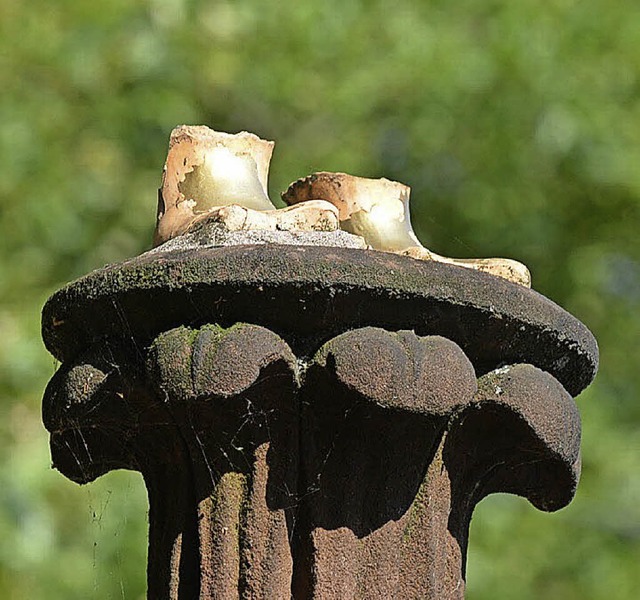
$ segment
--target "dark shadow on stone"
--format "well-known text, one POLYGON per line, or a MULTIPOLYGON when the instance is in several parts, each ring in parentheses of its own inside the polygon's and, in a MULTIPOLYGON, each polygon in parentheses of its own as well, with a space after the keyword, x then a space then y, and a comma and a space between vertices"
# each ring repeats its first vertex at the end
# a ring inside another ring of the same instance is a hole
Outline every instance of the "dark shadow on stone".
POLYGON ((410 507, 424 478, 428 466, 433 458, 445 421, 399 410, 383 408, 344 388, 326 369, 312 367, 307 374, 306 393, 302 403, 301 493, 304 499, 302 505, 307 527, 320 527, 329 531, 346 526, 361 539, 391 520, 398 520, 410 507))
POLYGON ((539 438, 531 425, 520 415, 503 405, 484 402, 475 404, 465 409, 453 423, 447 435, 443 453, 443 461, 451 477, 452 495, 452 508, 449 519, 448 528, 463 550, 463 570, 466 566, 466 554, 468 543, 469 525, 474 508, 483 498, 493 493, 509 493, 527 498, 538 509, 550 511, 557 510, 569 503, 575 492, 577 481, 575 472, 565 460, 552 450, 539 438))
POLYGON ((43 423, 51 435, 50 445, 54 467, 77 483, 87 483, 114 469, 125 469, 138 470, 134 447, 140 409, 146 401, 139 402, 140 397, 145 395, 139 367, 135 358, 135 351, 126 342, 103 339, 72 361, 61 366, 47 386, 43 400, 43 423))

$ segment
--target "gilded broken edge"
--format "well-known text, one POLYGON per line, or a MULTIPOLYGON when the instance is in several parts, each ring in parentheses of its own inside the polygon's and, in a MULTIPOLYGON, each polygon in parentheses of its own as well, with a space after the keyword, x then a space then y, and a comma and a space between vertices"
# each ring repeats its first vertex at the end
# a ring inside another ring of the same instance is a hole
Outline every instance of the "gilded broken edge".
POLYGON ((339 229, 361 237, 371 249, 405 255, 421 260, 433 260, 489 273, 526 287, 531 287, 531 276, 526 266, 514 260, 499 258, 473 259, 457 259, 441 256, 427 249, 420 243, 411 226, 409 206, 410 187, 387 179, 369 179, 342 173, 318 172, 295 181, 281 196, 289 207, 277 209, 269 198, 267 190, 268 171, 274 144, 248 132, 233 134, 215 131, 205 126, 190 126, 182 125, 172 131, 158 202, 158 217, 154 241, 154 247, 185 233, 204 222, 217 223, 227 231, 256 231, 331 232, 339 229))

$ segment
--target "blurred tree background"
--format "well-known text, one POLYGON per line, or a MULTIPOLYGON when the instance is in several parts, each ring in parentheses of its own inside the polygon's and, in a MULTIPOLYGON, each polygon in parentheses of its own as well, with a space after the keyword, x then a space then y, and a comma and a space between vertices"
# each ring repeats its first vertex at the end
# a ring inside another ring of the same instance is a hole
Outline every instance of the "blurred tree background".
POLYGON ((633 0, 458 0, 191 1, 185 0, 0 0, 0 408, 0 597, 12 599, 143 598, 145 592, 146 496, 138 474, 116 473, 81 489, 49 468, 48 441, 40 419, 40 396, 56 366, 39 339, 39 311, 48 295, 67 282, 95 268, 133 256, 150 247, 157 191, 170 131, 177 123, 205 124, 224 131, 248 130, 277 141, 270 186, 273 200, 292 180, 316 170, 344 171, 363 176, 392 178, 411 185, 414 227, 425 244, 439 253, 459 257, 508 256, 524 261, 532 271, 535 288, 573 313, 593 330, 601 346, 601 369, 595 384, 578 399, 583 418, 583 478, 575 501, 556 515, 540 514, 519 497, 494 496, 480 504, 472 524, 468 571, 468 599, 636 599, 640 585, 640 427, 638 344, 640 340, 640 11, 633 0))

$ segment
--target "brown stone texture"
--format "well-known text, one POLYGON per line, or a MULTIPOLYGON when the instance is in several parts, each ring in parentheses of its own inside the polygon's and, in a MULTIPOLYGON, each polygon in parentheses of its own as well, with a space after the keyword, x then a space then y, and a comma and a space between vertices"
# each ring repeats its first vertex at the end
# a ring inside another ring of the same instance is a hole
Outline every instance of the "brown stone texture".
POLYGON ((48 348, 64 362, 47 388, 42 406, 55 468, 81 484, 119 467, 141 471, 148 489, 150 508, 148 598, 297 598, 463 598, 465 585, 465 562, 470 518, 477 502, 490 493, 507 492, 524 496, 541 510, 555 510, 569 503, 579 478, 580 419, 573 398, 592 378, 598 361, 595 342, 583 325, 534 292, 480 273, 394 256, 380 258, 349 249, 238 247, 188 253, 161 254, 98 271, 57 293, 43 310, 43 331, 48 348))

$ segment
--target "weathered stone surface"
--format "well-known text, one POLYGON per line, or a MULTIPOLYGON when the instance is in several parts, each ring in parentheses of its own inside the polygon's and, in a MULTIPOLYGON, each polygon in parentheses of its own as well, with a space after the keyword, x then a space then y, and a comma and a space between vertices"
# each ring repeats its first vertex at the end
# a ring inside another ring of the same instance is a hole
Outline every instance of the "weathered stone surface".
POLYGON ((277 211, 267 196, 267 176, 273 144, 246 132, 233 135, 186 125, 173 130, 159 197, 154 249, 134 259, 93 272, 55 293, 43 308, 42 329, 46 347, 63 363, 45 390, 43 420, 50 433, 53 465, 72 480, 84 484, 115 468, 140 470, 149 496, 148 598, 174 600, 219 599, 463 598, 469 524, 474 507, 487 493, 518 493, 543 510, 555 510, 572 501, 580 473, 580 421, 573 397, 588 385, 597 370, 598 349, 591 333, 569 314, 528 288, 531 279, 525 265, 505 259, 448 260, 424 248, 411 230, 407 185, 322 172, 294 183, 283 196, 292 206, 277 211))
POLYGON ((127 345, 111 344, 106 341, 89 347, 74 360, 63 364, 47 386, 43 401, 43 420, 46 428, 50 431, 53 465, 71 479, 79 483, 86 483, 114 469, 123 468, 135 469, 137 465, 133 446, 138 432, 137 403, 131 396, 137 398, 144 388, 144 384, 136 374, 135 360, 131 360, 135 355, 127 345))
POLYGON ((451 413, 472 402, 477 384, 470 362, 456 345, 441 337, 421 338, 410 332, 391 333, 373 327, 344 333, 321 348, 307 374, 303 392, 301 437, 304 450, 301 456, 303 490, 309 494, 300 508, 296 538, 300 548, 294 579, 294 597, 305 598, 458 598, 463 589, 462 553, 446 527, 452 508, 448 502, 447 480, 436 459, 451 413))
POLYGON ((217 248, 149 254, 95 271, 65 287, 51 297, 43 309, 43 337, 48 350, 62 362, 71 359, 96 338, 134 336, 141 344, 150 343, 158 333, 185 323, 193 324, 250 322, 265 326, 287 340, 297 354, 311 355, 322 342, 354 327, 375 326, 390 330, 409 329, 420 335, 440 335, 459 344, 480 376, 504 364, 529 363, 553 374, 571 394, 576 395, 594 378, 598 361, 597 343, 586 327, 554 303, 534 291, 485 274, 441 263, 420 261, 397 255, 356 249, 261 245, 217 248))
POLYGON ((469 523, 475 504, 491 492, 521 494, 542 510, 556 510, 572 500, 579 474, 580 421, 573 398, 593 377, 597 363, 595 340, 581 323, 535 292, 488 275, 397 255, 339 248, 264 246, 235 246, 152 253, 90 274, 53 295, 43 311, 43 332, 48 348, 64 362, 46 389, 43 409, 55 467, 81 484, 117 467, 141 471, 149 492, 150 514, 148 581, 150 598, 337 598, 463 598, 469 523))
MULTIPOLYGON (((478 428, 477 439, 487 438, 487 415, 503 414, 502 420, 511 419, 513 425, 496 427, 495 435, 485 449, 494 456, 497 448, 511 435, 511 447, 503 447, 504 458, 500 470, 494 470, 492 475, 499 483, 495 484, 508 491, 527 497, 533 504, 542 510, 555 510, 567 504, 575 493, 580 473, 580 446, 581 428, 579 412, 573 399, 556 379, 547 373, 530 365, 513 365, 501 368, 482 377, 479 381, 479 390, 470 412, 483 423, 478 428), (523 444, 524 433, 512 434, 526 426, 530 440, 523 444)), ((469 440, 465 434, 464 444, 468 446, 469 440)), ((488 492, 496 491, 489 487, 488 492)))
MULTIPOLYGON (((212 325, 194 331, 183 327, 161 334, 150 348, 147 363, 148 374, 160 397, 166 397, 173 420, 186 447, 188 458, 183 468, 190 472, 193 501, 190 507, 193 526, 181 536, 180 551, 187 551, 186 563, 180 565, 190 573, 186 580, 197 579, 200 598, 260 597, 289 598, 292 560, 288 539, 288 524, 297 475, 297 412, 293 397, 296 387, 296 361, 287 345, 277 336, 261 327, 240 324, 225 330, 212 325)), ((167 487, 155 500, 158 506, 156 512, 181 524, 183 515, 169 516, 163 508, 173 491, 167 487)), ((166 558, 156 564, 149 563, 149 582, 156 579, 155 573, 167 570, 166 558)))
POLYGON ((183 235, 173 238, 142 255, 145 256, 177 251, 193 250, 226 246, 276 244, 274 245, 337 247, 365 249, 367 245, 362 237, 353 235, 341 230, 329 231, 300 231, 278 230, 245 230, 231 231, 223 224, 210 221, 202 221, 199 225, 183 235))
POLYGON ((82 484, 116 467, 141 470, 150 495, 150 542, 148 576, 150 598, 237 597, 290 598, 292 563, 288 526, 294 504, 297 474, 298 420, 293 395, 296 389, 296 361, 287 345, 273 333, 253 325, 236 325, 228 330, 208 325, 198 330, 181 327, 161 334, 148 351, 146 366, 134 360, 105 363, 90 352, 69 369, 63 367, 49 385, 45 398, 45 424, 52 433, 51 448, 55 467, 82 484))
POLYGON ((295 358, 286 343, 270 331, 258 326, 247 324, 237 324, 227 329, 214 325, 208 325, 196 330, 183 327, 159 334, 150 348, 148 363, 150 378, 160 386, 160 393, 171 399, 191 400, 213 397, 228 398, 240 395, 257 381, 262 371, 277 361, 283 361, 291 371, 295 371, 295 358))
POLYGON ((477 383, 472 364, 456 344, 440 336, 420 337, 409 331, 391 333, 379 328, 369 327, 345 333, 333 339, 322 347, 315 360, 328 370, 333 371, 339 381, 349 389, 381 406, 431 415, 448 415, 457 407, 465 405, 477 390, 477 383))

